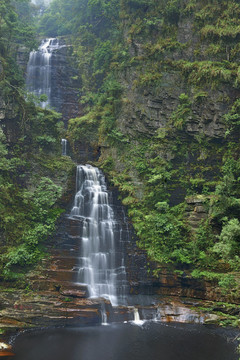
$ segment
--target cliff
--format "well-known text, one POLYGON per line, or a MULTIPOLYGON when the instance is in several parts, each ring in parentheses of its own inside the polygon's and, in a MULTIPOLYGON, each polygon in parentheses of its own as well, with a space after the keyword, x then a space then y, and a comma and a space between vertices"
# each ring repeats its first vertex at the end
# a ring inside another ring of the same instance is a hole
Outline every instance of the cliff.
POLYGON ((139 238, 138 245, 146 250, 150 258, 160 264, 174 264, 177 272, 187 272, 189 276, 216 280, 225 293, 239 294, 239 190, 237 183, 239 172, 239 141, 238 26, 239 5, 236 1, 226 2, 165 1, 160 4, 154 1, 121 1, 119 6, 96 10, 91 4, 86 8, 87 14, 95 13, 89 20, 93 27, 86 25, 87 18, 82 20, 86 27, 81 37, 75 42, 75 56, 82 56, 79 66, 85 91, 82 101, 85 105, 85 116, 70 120, 68 133, 70 140, 75 148, 89 144, 102 153, 97 164, 108 174, 110 182, 118 187, 124 205, 128 206, 128 213, 139 238), (85 39, 90 36, 96 40, 86 46, 85 39), (99 19, 103 16, 108 26, 99 19), (191 197, 196 199, 191 203, 191 197))

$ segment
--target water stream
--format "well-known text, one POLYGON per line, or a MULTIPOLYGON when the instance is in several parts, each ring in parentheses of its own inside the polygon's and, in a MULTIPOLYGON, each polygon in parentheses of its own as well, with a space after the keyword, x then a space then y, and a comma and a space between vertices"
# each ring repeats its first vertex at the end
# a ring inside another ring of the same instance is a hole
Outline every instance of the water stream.
POLYGON ((61 141, 62 149, 62 154, 63 156, 67 156, 67 140, 66 139, 62 139, 61 141))
POLYGON ((28 63, 27 68, 27 72, 26 83, 27 91, 38 97, 44 94, 47 96, 47 100, 40 102, 41 107, 51 106, 51 93, 52 83, 51 79, 52 73, 52 60, 51 62, 53 52, 59 48, 59 42, 57 38, 49 38, 42 41, 37 51, 32 51, 30 54, 28 63))
POLYGON ((77 281, 81 284, 87 284, 89 295, 93 298, 104 298, 109 300, 113 306, 125 303, 125 298, 127 285, 126 278, 126 273, 124 265, 124 257, 120 247, 122 241, 115 241, 120 232, 120 226, 115 217, 113 209, 109 201, 109 194, 107 190, 105 178, 100 170, 89 165, 85 166, 81 165, 77 167, 76 182, 76 193, 73 207, 71 211, 71 217, 79 219, 80 223, 79 230, 79 234, 81 237, 81 248, 79 256, 78 277, 77 281))
POLYGON ((137 308, 132 309, 134 310, 134 321, 133 319, 132 323, 139 326, 143 326, 143 325, 145 322, 145 320, 141 320, 140 317, 139 312, 137 308))

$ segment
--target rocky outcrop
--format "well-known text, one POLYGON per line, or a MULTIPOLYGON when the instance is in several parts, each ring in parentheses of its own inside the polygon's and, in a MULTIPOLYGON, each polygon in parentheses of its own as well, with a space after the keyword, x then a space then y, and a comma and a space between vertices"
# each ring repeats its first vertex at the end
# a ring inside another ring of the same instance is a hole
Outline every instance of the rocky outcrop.
POLYGON ((135 134, 153 136, 159 128, 169 127, 169 121, 173 112, 179 104, 179 97, 182 93, 186 93, 189 97, 191 104, 191 113, 186 117, 185 131, 189 136, 204 135, 212 139, 218 139, 223 138, 226 130, 223 120, 223 116, 228 110, 229 105, 225 99, 235 99, 237 95, 236 91, 231 88, 225 86, 215 90, 206 89, 207 92, 202 97, 198 96, 194 87, 190 85, 186 87, 186 83, 182 78, 179 72, 175 71, 163 72, 159 86, 146 84, 145 86, 134 86, 141 76, 131 68, 121 75, 121 80, 124 90, 124 99, 127 99, 124 104, 118 119, 118 125, 124 134, 135 137, 135 134))
POLYGON ((187 222, 193 232, 195 232, 199 227, 202 221, 206 220, 208 216, 208 212, 206 204, 207 197, 203 195, 197 195, 195 196, 187 197, 186 200, 187 205, 186 210, 186 216, 187 222))
POLYGON ((129 272, 130 282, 130 294, 137 295, 143 294, 148 295, 171 296, 178 298, 183 298, 212 301, 227 302, 231 302, 236 304, 240 304, 240 297, 233 297, 228 294, 223 294, 216 280, 196 279, 191 276, 191 272, 187 270, 183 271, 175 271, 173 267, 164 265, 154 264, 146 260, 146 255, 141 251, 135 248, 135 251, 129 253, 128 258, 128 266, 127 268, 129 272), (152 275, 154 272, 156 275, 152 275))
POLYGON ((12 346, 4 342, 0 342, 0 357, 4 357, 5 359, 9 359, 13 356, 15 355, 12 350, 12 346))
POLYGON ((21 70, 23 75, 25 75, 27 63, 29 58, 29 51, 26 47, 22 46, 18 47, 18 48, 16 52, 17 59, 17 63, 19 66, 21 70))
POLYGON ((51 105, 56 111, 61 113, 63 117, 63 120, 66 126, 69 119, 82 115, 81 105, 79 103, 79 99, 80 95, 79 91, 80 85, 76 68, 75 59, 72 54, 73 50, 71 46, 66 44, 65 39, 59 39, 60 48, 54 51, 51 59, 52 63, 52 69, 51 80, 52 84, 51 97, 51 105))

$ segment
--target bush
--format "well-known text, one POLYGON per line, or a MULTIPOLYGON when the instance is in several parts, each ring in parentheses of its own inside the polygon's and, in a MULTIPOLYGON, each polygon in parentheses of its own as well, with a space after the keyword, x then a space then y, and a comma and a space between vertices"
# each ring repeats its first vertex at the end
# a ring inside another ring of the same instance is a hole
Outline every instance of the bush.
POLYGON ((233 259, 236 255, 240 255, 240 224, 238 219, 231 219, 223 226, 219 239, 220 241, 214 245, 213 250, 214 252, 218 254, 220 258, 221 258, 227 262, 229 259, 233 259))

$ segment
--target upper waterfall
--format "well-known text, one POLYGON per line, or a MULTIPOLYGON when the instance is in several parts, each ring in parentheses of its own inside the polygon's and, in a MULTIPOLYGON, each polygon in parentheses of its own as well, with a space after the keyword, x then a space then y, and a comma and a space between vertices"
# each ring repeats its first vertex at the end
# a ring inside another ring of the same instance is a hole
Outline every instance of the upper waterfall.
POLYGON ((32 51, 30 54, 27 69, 26 85, 28 92, 32 93, 38 97, 44 94, 47 95, 47 100, 41 102, 41 107, 45 108, 46 106, 51 105, 51 77, 52 73, 51 60, 53 51, 59 48, 59 42, 57 38, 49 38, 44 40, 43 40, 37 51, 32 51))
POLYGON ((49 5, 51 2, 51 0, 31 0, 31 4, 32 3, 38 6, 43 6, 41 5, 49 6, 49 5))
POLYGON ((116 242, 116 237, 120 232, 119 225, 115 219, 113 210, 109 203, 109 198, 104 177, 100 170, 89 165, 77 167, 76 188, 76 193, 73 207, 71 211, 71 217, 78 218, 81 222, 80 230, 81 242, 81 253, 79 257, 79 269, 78 282, 88 285, 90 297, 103 297, 109 299, 114 306, 124 302, 125 289, 126 285, 126 274, 124 264, 123 255, 119 249, 120 244, 116 242))

